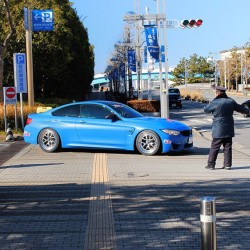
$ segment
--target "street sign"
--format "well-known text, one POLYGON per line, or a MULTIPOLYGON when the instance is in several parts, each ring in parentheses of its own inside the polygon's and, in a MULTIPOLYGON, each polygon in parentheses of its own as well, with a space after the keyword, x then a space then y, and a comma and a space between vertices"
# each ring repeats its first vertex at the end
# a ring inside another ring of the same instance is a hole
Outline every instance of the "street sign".
POLYGON ((54 15, 53 10, 32 10, 32 31, 53 31, 54 25, 54 15))
MULTIPOLYGON (((166 28, 175 28, 179 27, 179 21, 174 19, 172 20, 166 20, 166 28)), ((160 26, 162 29, 164 25, 163 21, 160 21, 160 26)))
POLYGON ((16 104, 17 100, 16 94, 16 90, 15 87, 3 87, 4 93, 4 104, 16 104))
POLYGON ((27 93, 27 86, 26 67, 26 57, 25 53, 14 53, 13 60, 14 58, 14 76, 16 91, 18 93, 27 93))

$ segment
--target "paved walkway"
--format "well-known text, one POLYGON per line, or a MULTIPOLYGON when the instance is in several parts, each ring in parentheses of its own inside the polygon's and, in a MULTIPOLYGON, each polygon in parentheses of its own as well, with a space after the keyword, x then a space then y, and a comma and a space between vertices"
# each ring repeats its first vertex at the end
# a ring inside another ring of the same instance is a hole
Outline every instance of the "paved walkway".
POLYGON ((201 249, 200 234, 200 201, 203 196, 212 196, 216 198, 217 220, 217 243, 218 249, 249 249, 250 243, 250 184, 249 180, 250 172, 250 154, 234 149, 233 154, 233 169, 228 171, 221 169, 223 159, 220 153, 216 170, 205 170, 210 141, 195 133, 194 137, 195 147, 191 152, 185 153, 147 157, 133 153, 113 152, 101 152, 77 150, 65 150, 61 152, 50 154, 44 152, 37 146, 29 145, 16 155, 0 166, 0 250, 25 249, 83 249, 87 250, 96 249, 151 249, 201 249))

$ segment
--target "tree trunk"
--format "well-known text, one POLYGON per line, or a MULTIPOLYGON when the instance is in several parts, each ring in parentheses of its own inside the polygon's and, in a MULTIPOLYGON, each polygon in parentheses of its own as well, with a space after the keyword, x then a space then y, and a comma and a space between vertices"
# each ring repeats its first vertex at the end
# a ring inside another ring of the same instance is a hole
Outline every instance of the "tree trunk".
POLYGON ((0 46, 0 102, 3 102, 3 53, 4 49, 3 46, 0 46))

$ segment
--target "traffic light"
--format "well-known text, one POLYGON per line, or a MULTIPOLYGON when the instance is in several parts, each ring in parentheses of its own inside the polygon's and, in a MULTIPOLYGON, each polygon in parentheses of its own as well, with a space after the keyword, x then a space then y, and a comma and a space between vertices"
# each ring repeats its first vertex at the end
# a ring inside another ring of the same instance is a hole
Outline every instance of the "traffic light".
POLYGON ((180 27, 185 28, 200 27, 202 25, 203 21, 201 19, 197 19, 197 20, 192 19, 190 20, 182 20, 180 23, 180 27))
POLYGON ((196 27, 197 27, 201 26, 203 22, 203 20, 199 19, 197 19, 196 21, 196 25, 195 23, 196 27))

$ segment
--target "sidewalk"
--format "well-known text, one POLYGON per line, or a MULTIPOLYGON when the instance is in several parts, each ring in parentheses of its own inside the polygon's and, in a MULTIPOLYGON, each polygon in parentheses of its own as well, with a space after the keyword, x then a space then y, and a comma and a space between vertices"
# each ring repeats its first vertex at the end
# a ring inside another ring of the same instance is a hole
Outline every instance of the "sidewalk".
POLYGON ((142 249, 200 249, 200 201, 203 196, 212 196, 216 198, 217 234, 217 243, 218 249, 249 249, 250 243, 249 233, 250 223, 249 205, 250 201, 250 156, 238 150, 233 150, 233 169, 228 171, 221 169, 223 159, 220 153, 216 170, 205 170, 205 166, 210 145, 210 141, 194 132, 194 139, 195 147, 191 152, 147 157, 133 153, 115 152, 99 152, 78 150, 72 151, 64 151, 52 154, 45 153, 37 146, 29 145, 18 154, 0 166, 0 223, 0 243, 1 249, 65 249, 69 250, 73 249, 142 249))

